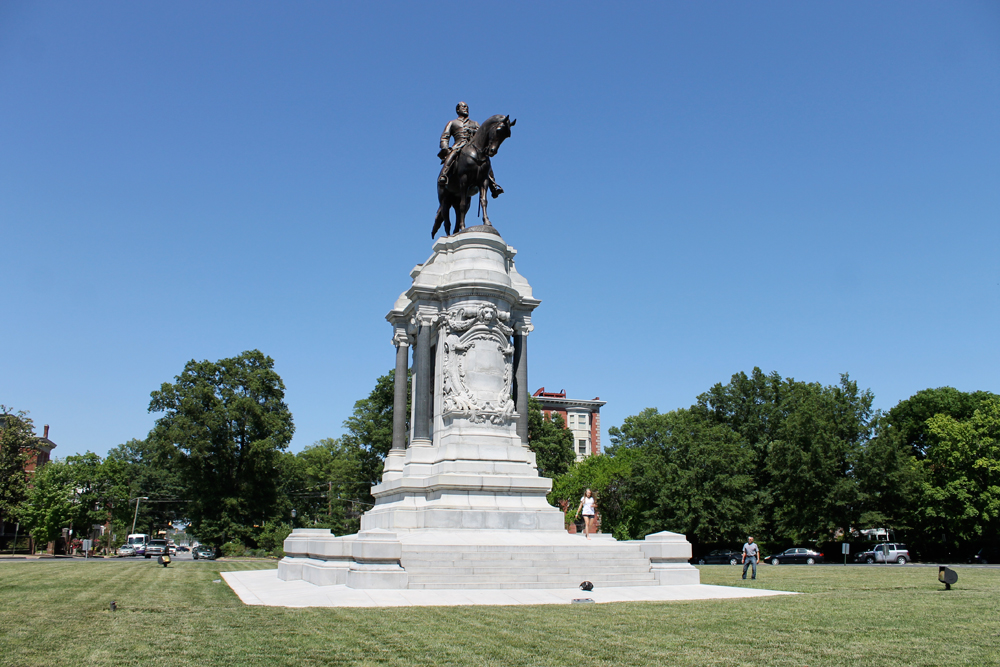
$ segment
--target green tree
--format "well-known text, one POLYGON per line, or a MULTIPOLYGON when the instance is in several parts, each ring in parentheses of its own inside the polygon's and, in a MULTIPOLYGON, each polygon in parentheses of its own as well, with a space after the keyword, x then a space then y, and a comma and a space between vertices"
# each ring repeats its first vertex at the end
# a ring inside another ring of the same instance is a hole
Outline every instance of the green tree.
POLYGON ((339 535, 357 532, 361 515, 369 506, 370 485, 361 473, 362 459, 359 448, 348 447, 340 439, 326 438, 296 454, 293 463, 296 486, 288 495, 296 508, 300 523, 319 528, 329 528, 339 535))
POLYGON ((617 539, 633 539, 641 536, 638 518, 639 512, 635 504, 632 491, 633 463, 640 455, 637 450, 624 449, 612 455, 591 456, 571 465, 567 471, 553 480, 553 488, 548 497, 549 502, 568 512, 568 517, 573 518, 586 488, 590 488, 596 499, 600 515, 602 532, 611 533, 617 539))
POLYGON ((874 427, 871 391, 861 391, 845 373, 836 387, 787 380, 781 407, 784 417, 768 449, 766 467, 771 477, 770 496, 772 500, 775 532, 780 539, 795 543, 828 541, 838 529, 845 530, 857 523, 859 499, 856 477, 852 474, 874 427))
POLYGON ((182 502, 190 499, 179 469, 179 451, 173 444, 151 439, 132 439, 111 449, 103 463, 108 475, 113 477, 119 484, 125 482, 124 503, 116 501, 111 508, 116 536, 121 536, 131 531, 134 518, 136 532, 152 534, 167 527, 171 521, 188 518, 188 502, 182 502), (147 497, 138 504, 138 515, 134 514, 136 504, 133 498, 147 497))
POLYGON ((25 412, 13 410, 0 404, 0 527, 12 520, 16 520, 16 509, 27 498, 28 486, 28 479, 24 467, 30 456, 36 437, 34 433, 32 421, 25 412))
POLYGON ((18 513, 22 523, 37 544, 46 544, 55 540, 59 537, 63 528, 68 528, 72 520, 75 508, 72 475, 68 465, 61 461, 53 460, 37 470, 32 479, 32 483, 25 501, 19 506, 18 513))
POLYGON ((528 431, 529 449, 535 453, 538 471, 541 476, 552 478, 565 474, 576 457, 573 446, 572 432, 567 429, 564 421, 559 413, 553 413, 550 418, 542 414, 540 401, 532 397, 529 401, 529 426, 528 431))
POLYGON ((166 414, 158 419, 149 437, 172 466, 176 464, 189 501, 186 507, 194 532, 205 542, 220 544, 234 538, 244 539, 251 533, 253 524, 261 525, 274 516, 277 503, 279 453, 287 448, 294 431, 292 416, 284 400, 284 384, 274 369, 274 361, 256 349, 218 362, 190 360, 174 384, 166 383, 151 394, 150 412, 166 414))
POLYGON ((873 430, 877 415, 871 409, 873 397, 870 391, 862 391, 844 374, 837 386, 825 386, 782 378, 777 372, 765 374, 757 367, 750 374, 738 373, 726 385, 718 384, 700 396, 692 410, 715 423, 725 425, 742 436, 752 451, 752 470, 758 519, 765 541, 780 544, 830 540, 839 530, 851 527, 860 513, 860 497, 854 471, 873 430))
POLYGON ((627 418, 621 428, 612 427, 609 431, 610 440, 609 455, 617 458, 625 451, 632 451, 630 486, 633 515, 627 520, 637 537, 664 530, 683 533, 695 542, 712 543, 737 540, 753 528, 758 515, 754 506, 753 453, 747 442, 725 424, 715 424, 698 412, 682 409, 661 415, 655 408, 648 408, 638 415, 627 418))
POLYGON ((927 470, 927 478, 923 485, 924 499, 922 510, 923 528, 933 534, 941 534, 952 548, 963 543, 973 543, 987 536, 994 538, 1000 531, 1000 397, 988 397, 978 401, 978 406, 968 419, 960 420, 945 414, 939 414, 927 419, 927 429, 932 438, 923 462, 927 470))
MULTIPOLYGON (((370 487, 380 483, 382 474, 384 460, 392 446, 394 390, 394 369, 387 374, 379 377, 373 390, 367 397, 356 402, 353 413, 343 424, 346 432, 340 440, 340 447, 357 461, 357 486, 355 491, 349 492, 357 502, 372 503, 373 499, 370 493, 370 487)), ((410 401, 408 396, 407 405, 407 424, 410 413, 410 401)), ((408 371, 407 387, 410 386, 408 371)))
POLYGON ((968 420, 982 403, 996 397, 988 392, 965 393, 951 387, 941 387, 922 390, 907 399, 901 401, 884 416, 884 426, 888 436, 910 448, 912 454, 919 459, 924 459, 932 440, 927 421, 937 415, 947 415, 959 421, 968 420))

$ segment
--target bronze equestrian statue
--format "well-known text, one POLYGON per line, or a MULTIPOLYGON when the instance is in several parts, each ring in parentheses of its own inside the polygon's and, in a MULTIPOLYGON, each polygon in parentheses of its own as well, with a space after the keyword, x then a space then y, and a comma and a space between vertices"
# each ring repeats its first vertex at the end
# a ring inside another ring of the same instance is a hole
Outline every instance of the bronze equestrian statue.
POLYGON ((502 142, 511 135, 511 128, 517 122, 510 120, 509 116, 496 115, 489 118, 480 126, 468 118, 468 108, 463 101, 456 108, 459 117, 449 122, 441 138, 439 156, 443 164, 437 183, 439 206, 432 231, 432 239, 444 223, 446 235, 452 234, 449 210, 454 208, 456 216, 454 232, 458 232, 465 228, 465 217, 471 204, 471 198, 478 192, 484 225, 491 225, 487 215, 487 189, 495 199, 504 191, 494 180, 490 158, 495 156, 502 142), (456 142, 449 148, 448 143, 453 137, 456 142))

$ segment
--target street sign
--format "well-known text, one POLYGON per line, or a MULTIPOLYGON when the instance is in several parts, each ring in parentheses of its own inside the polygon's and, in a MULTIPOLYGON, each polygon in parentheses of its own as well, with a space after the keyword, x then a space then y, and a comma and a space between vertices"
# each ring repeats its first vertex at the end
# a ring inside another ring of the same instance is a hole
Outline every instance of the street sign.
POLYGON ((842 546, 842 554, 847 555, 850 553, 850 547, 849 543, 843 543, 842 546))

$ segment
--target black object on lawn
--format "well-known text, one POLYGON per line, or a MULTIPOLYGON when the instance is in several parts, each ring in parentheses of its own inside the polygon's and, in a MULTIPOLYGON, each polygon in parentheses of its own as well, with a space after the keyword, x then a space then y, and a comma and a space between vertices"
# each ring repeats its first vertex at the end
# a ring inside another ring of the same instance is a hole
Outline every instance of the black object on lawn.
POLYGON ((958 577, 957 572, 945 566, 939 566, 939 570, 938 577, 939 581, 945 584, 947 590, 951 590, 951 585, 957 583, 958 577))
POLYGON ((585 581, 580 584, 580 588, 585 591, 589 591, 593 590, 594 586, 591 581, 585 581))

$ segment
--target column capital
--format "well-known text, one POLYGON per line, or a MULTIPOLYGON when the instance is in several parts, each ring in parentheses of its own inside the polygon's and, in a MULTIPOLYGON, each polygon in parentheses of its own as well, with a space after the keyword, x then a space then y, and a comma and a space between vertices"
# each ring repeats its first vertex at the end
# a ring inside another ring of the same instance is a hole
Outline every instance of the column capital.
POLYGON ((441 313, 435 308, 419 308, 413 315, 410 321, 411 327, 416 334, 416 328, 426 326, 435 326, 441 319, 441 313))
POLYGON ((395 347, 407 347, 413 345, 413 337, 407 332, 405 328, 396 327, 393 334, 392 343, 395 347))

